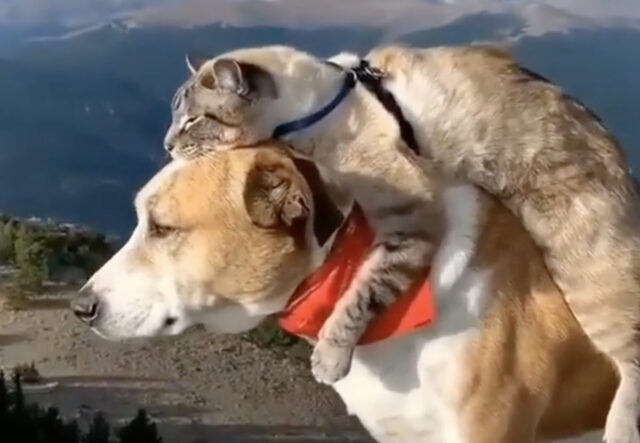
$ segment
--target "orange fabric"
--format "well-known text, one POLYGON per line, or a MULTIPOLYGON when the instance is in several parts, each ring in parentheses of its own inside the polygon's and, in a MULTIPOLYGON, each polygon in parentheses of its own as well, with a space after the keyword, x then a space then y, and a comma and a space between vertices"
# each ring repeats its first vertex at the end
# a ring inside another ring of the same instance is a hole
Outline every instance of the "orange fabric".
MULTIPOLYGON (((294 335, 315 339, 324 323, 331 313, 336 303, 347 289, 359 266, 364 260, 374 240, 374 234, 363 215, 360 208, 356 207, 337 236, 331 252, 323 265, 300 285, 290 300, 288 305, 278 318, 279 327, 294 335)), ((426 275, 387 309, 374 318, 358 344, 370 343, 394 336, 405 334, 426 325, 435 320, 436 312, 432 296, 431 287, 426 275)))

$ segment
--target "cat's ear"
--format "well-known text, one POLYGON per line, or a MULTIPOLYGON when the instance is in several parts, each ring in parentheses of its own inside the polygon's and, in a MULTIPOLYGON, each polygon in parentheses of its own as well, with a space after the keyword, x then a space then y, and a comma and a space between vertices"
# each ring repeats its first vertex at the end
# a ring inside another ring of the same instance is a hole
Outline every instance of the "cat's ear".
POLYGON ((191 73, 194 74, 198 72, 200 68, 206 61, 211 58, 200 54, 192 53, 187 53, 185 56, 185 61, 188 68, 191 73))
POLYGON ((257 155, 253 166, 247 178, 244 193, 244 198, 247 211, 252 221, 260 227, 283 230, 302 241, 307 223, 313 207, 314 218, 312 222, 313 233, 319 245, 323 245, 343 222, 344 217, 334 201, 315 164, 311 161, 289 157, 288 155, 265 151, 257 155))
POLYGON ((203 84, 210 83, 211 86, 223 91, 237 94, 249 99, 272 98, 277 98, 277 90, 274 78, 268 71, 254 64, 241 62, 228 58, 219 58, 212 63, 211 73, 213 82, 207 82, 203 78, 203 84))

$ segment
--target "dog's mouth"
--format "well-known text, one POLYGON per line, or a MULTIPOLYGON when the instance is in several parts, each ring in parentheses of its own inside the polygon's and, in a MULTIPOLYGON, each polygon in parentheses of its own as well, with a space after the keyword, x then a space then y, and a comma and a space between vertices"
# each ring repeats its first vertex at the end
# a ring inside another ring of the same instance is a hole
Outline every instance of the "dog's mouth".
POLYGON ((195 324, 188 327, 183 331, 182 331, 181 335, 188 335, 195 334, 203 332, 206 332, 206 327, 202 324, 195 324))
POLYGON ((167 311, 164 307, 154 306, 147 306, 144 311, 128 310, 111 310, 107 303, 102 303, 99 307, 95 306, 95 312, 87 310, 86 316, 92 315, 91 321, 84 321, 91 330, 102 338, 111 341, 128 341, 140 338, 169 337, 178 336, 205 328, 186 313, 167 311))
POLYGON ((127 334, 122 335, 118 333, 113 334, 110 329, 98 324, 90 326, 90 329, 101 338, 106 340, 115 342, 128 341, 126 342, 141 340, 164 341, 171 340, 177 337, 196 334, 206 331, 204 324, 192 324, 180 329, 172 328, 178 320, 171 317, 165 321, 164 327, 155 333, 151 333, 139 335, 135 333, 127 334))

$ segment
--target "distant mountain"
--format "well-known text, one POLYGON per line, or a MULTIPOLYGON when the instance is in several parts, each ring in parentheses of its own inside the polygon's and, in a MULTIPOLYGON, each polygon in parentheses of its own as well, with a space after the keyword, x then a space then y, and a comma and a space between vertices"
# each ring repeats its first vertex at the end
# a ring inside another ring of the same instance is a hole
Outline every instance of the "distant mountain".
MULTIPOLYGON (((63 39, 26 43, 17 39, 0 47, 0 187, 0 211, 22 215, 50 216, 89 225, 111 233, 126 234, 135 220, 130 200, 134 191, 152 175, 165 160, 161 142, 169 120, 169 100, 175 89, 186 76, 184 53, 191 50, 214 54, 236 47, 281 43, 296 45, 323 57, 345 49, 363 53, 370 47, 390 38, 386 29, 343 27, 309 30, 274 27, 238 27, 215 25, 185 29, 173 27, 140 27, 108 25, 63 39)), ((559 83, 601 115, 626 146, 634 164, 640 166, 640 136, 635 117, 640 99, 640 60, 633 55, 640 53, 640 30, 607 28, 520 38, 513 43, 513 51, 524 64, 559 83)), ((399 35, 396 39, 423 46, 501 39, 520 34, 526 23, 517 15, 484 13, 464 16, 444 26, 399 35)))

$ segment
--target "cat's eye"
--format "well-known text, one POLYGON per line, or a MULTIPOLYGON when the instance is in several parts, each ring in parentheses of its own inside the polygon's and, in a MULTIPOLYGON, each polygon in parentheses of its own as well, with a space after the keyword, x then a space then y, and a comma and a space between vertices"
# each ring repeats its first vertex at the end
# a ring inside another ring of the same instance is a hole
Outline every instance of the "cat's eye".
POLYGON ((164 238, 174 233, 178 232, 178 228, 174 226, 164 225, 157 222, 153 220, 149 220, 148 227, 148 232, 151 237, 156 238, 164 238))
POLYGON ((195 116, 197 117, 192 117, 186 120, 186 121, 183 127, 183 130, 190 130, 188 129, 196 123, 196 122, 200 120, 201 116, 195 116))
POLYGON ((218 124, 225 126, 233 126, 218 116, 210 113, 206 113, 205 112, 204 117, 218 124))

